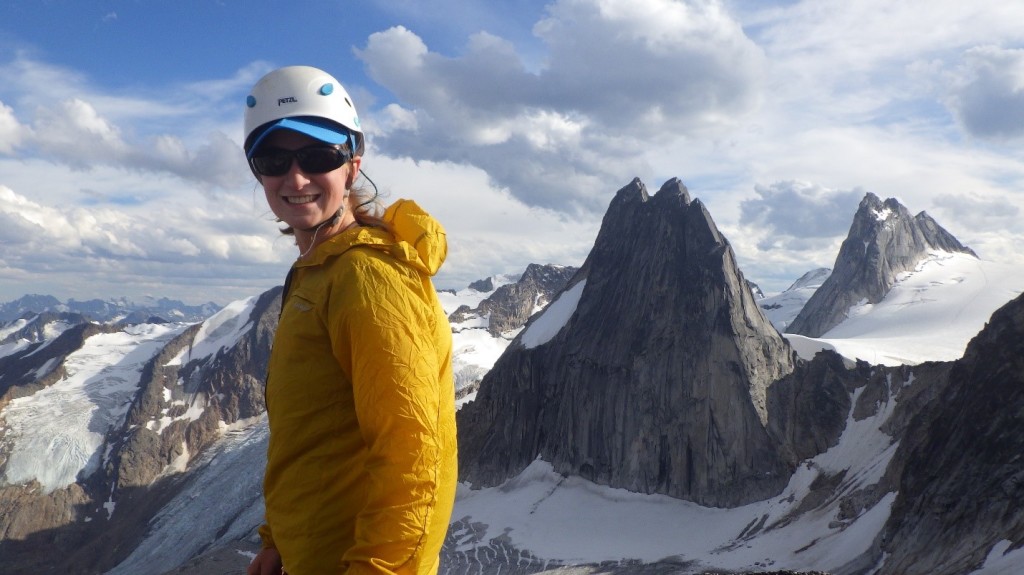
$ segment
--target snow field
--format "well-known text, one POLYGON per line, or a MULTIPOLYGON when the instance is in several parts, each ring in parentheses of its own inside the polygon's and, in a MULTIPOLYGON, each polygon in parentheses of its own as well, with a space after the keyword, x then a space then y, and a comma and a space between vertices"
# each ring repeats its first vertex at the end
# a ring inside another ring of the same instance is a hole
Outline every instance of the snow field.
POLYGON ((69 355, 65 362, 66 378, 30 396, 13 400, 0 414, 6 428, 7 439, 13 446, 3 479, 7 484, 21 484, 37 479, 47 494, 74 483, 79 473, 90 474, 98 467, 105 433, 113 426, 119 425, 139 384, 139 375, 144 365, 171 339, 187 327, 180 324, 134 326, 115 333, 95 335, 87 339, 82 348, 69 355))
POLYGON ((784 334, 801 356, 808 359, 819 349, 830 348, 849 359, 861 359, 876 365, 918 364, 927 361, 952 361, 962 357, 970 340, 983 328, 994 311, 1019 295, 1024 289, 1024 272, 1011 265, 982 260, 960 253, 934 252, 913 271, 901 274, 896 284, 881 302, 873 305, 865 303, 852 307, 846 320, 819 338, 813 339, 791 334, 784 334))

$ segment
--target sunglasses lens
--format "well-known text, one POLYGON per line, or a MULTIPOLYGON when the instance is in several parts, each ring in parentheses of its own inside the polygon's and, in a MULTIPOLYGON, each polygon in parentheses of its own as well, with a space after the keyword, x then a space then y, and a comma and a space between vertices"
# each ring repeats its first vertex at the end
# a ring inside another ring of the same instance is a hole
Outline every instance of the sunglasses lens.
POLYGON ((324 173, 332 171, 342 166, 347 160, 347 156, 341 151, 332 147, 311 147, 297 152, 296 155, 298 159, 300 168, 307 173, 324 173))
POLYGON ((306 173, 319 174, 332 171, 342 166, 348 161, 349 157, 345 151, 336 147, 324 146, 313 146, 294 151, 276 150, 267 154, 255 156, 251 159, 251 165, 259 175, 275 177, 284 175, 290 170, 293 160, 297 160, 300 168, 306 173))
POLYGON ((264 176, 281 176, 289 171, 293 158, 293 153, 278 153, 273 155, 256 156, 251 159, 252 165, 256 172, 264 176))

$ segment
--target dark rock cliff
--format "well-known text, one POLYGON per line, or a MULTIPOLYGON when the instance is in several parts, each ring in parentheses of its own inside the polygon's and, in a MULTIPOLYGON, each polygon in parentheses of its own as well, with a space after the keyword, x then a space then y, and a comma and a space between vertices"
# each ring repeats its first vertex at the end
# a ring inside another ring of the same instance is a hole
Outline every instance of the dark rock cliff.
POLYGON ((995 312, 986 328, 970 342, 964 357, 953 364, 946 381, 940 382, 942 393, 932 399, 911 423, 895 460, 904 462, 898 482, 899 496, 895 502, 882 547, 889 557, 880 573, 909 575, 944 573, 969 573, 980 567, 996 543, 1007 541, 1011 550, 1024 546, 1024 347, 1024 295, 995 312))
POLYGON ((846 239, 842 245, 831 274, 811 298, 785 331, 810 337, 820 337, 845 319, 850 308, 862 301, 877 303, 882 300, 895 283, 898 274, 911 270, 932 250, 975 254, 940 226, 924 211, 913 217, 906 208, 892 197, 882 202, 875 194, 867 193, 861 202, 846 239))
POLYGON ((707 505, 732 506, 770 496, 785 486, 792 462, 781 456, 768 435, 767 387, 793 369, 790 348, 764 317, 736 265, 733 251, 700 201, 693 201, 679 180, 670 180, 651 198, 638 179, 615 194, 591 254, 561 297, 580 297, 567 322, 549 342, 528 348, 523 338, 549 314, 561 313, 558 300, 530 322, 484 379, 477 399, 460 412, 460 466, 464 479, 476 485, 494 485, 518 473, 539 455, 559 471, 639 492, 662 493, 707 505))

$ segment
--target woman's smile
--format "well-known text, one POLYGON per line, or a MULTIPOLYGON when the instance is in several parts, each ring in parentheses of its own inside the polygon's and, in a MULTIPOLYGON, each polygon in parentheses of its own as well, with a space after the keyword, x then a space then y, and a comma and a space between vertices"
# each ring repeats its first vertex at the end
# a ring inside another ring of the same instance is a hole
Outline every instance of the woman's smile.
POLYGON ((300 204, 304 204, 313 202, 321 196, 318 195, 305 195, 301 196, 285 196, 284 198, 285 202, 293 205, 300 204))

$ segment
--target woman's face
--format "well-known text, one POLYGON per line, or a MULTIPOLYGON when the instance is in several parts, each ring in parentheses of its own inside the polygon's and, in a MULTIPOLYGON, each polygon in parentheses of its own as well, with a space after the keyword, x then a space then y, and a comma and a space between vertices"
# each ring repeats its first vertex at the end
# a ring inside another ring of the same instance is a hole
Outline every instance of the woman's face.
MULTIPOLYGON (((298 239, 305 231, 329 219, 343 206, 345 210, 341 221, 331 227, 338 231, 354 221, 352 201, 348 193, 350 179, 354 179, 361 158, 355 157, 350 162, 330 172, 319 174, 305 173, 294 160, 289 171, 281 176, 262 176, 262 182, 269 207, 279 219, 294 229, 298 239)), ((294 150, 323 143, 318 140, 291 130, 279 130, 270 134, 261 144, 261 148, 275 148, 283 150, 294 150)), ((331 234, 320 233, 321 237, 331 234)))

